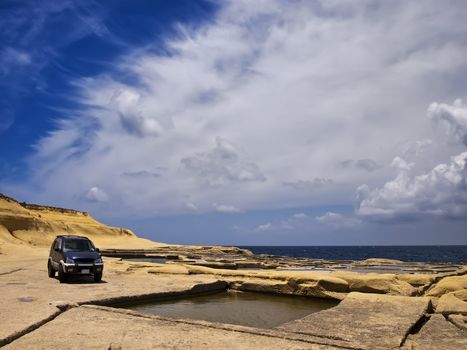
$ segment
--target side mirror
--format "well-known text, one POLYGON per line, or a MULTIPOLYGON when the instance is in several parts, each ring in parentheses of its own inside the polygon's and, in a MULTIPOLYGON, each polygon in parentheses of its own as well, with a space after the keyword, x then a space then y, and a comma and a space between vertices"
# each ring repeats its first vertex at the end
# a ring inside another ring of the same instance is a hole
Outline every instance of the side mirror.
POLYGON ((55 249, 54 247, 54 251, 58 252, 59 250, 60 249, 56 247, 55 249))
POLYGON ((99 248, 95 248, 96 252, 100 252, 100 249, 99 248))

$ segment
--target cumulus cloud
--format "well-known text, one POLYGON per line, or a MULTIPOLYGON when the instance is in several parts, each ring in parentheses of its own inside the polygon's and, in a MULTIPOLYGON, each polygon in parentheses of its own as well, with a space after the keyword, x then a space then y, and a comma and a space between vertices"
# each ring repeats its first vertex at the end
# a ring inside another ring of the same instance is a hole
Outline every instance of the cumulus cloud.
POLYGON ((296 219, 304 219, 308 218, 308 215, 307 215, 303 213, 297 213, 293 215, 293 218, 296 219))
POLYGON ((94 202, 104 202, 108 201, 109 197, 105 191, 100 188, 96 186, 89 188, 84 197, 89 201, 94 202))
POLYGON ((265 176, 261 172, 258 166, 247 158, 245 155, 240 155, 236 147, 227 140, 217 136, 215 143, 215 147, 210 152, 198 153, 191 157, 181 158, 181 162, 185 169, 192 172, 210 185, 214 186, 223 184, 227 182, 253 182, 257 181, 262 182, 266 180, 265 176))
POLYGON ((467 105, 460 99, 456 99, 452 105, 433 102, 429 107, 427 113, 428 117, 433 120, 442 124, 448 136, 453 137, 460 141, 467 147, 467 105))
MULTIPOLYGON (((467 214, 467 151, 453 157, 450 163, 438 165, 425 174, 414 176, 410 175, 410 167, 405 166, 399 167, 399 173, 395 179, 386 183, 383 187, 372 191, 367 191, 361 196, 361 200, 357 213, 363 217, 379 220, 392 219, 416 219, 428 216, 459 218, 465 218, 467 214)), ((404 163, 400 159, 397 163, 404 163)))
POLYGON ((279 232, 284 231, 288 231, 296 229, 296 225, 294 225, 289 221, 291 220, 284 220, 277 222, 273 223, 269 222, 264 224, 259 225, 252 231, 256 232, 275 231, 279 232))
POLYGON ((320 223, 335 227, 335 228, 352 227, 360 223, 360 220, 356 219, 357 218, 343 216, 343 215, 338 213, 332 212, 326 212, 326 213, 320 216, 315 217, 315 220, 320 223))
POLYGON ((253 229, 253 232, 272 231, 280 232, 284 232, 304 230, 310 230, 310 228, 313 224, 313 218, 308 215, 304 213, 296 213, 286 218, 278 220, 274 220, 260 225, 253 229))
POLYGON ((429 139, 421 139, 423 140, 410 141, 404 142, 402 146, 401 145, 402 158, 407 158, 416 157, 427 151, 430 147, 434 146, 434 144, 433 140, 429 139))
MULTIPOLYGON (((467 152, 463 152, 450 158, 450 162, 438 164, 427 172, 417 175, 413 174, 414 162, 410 163, 400 157, 395 157, 391 166, 398 171, 396 178, 385 183, 382 187, 372 190, 366 185, 360 186, 357 190, 357 198, 359 202, 357 213, 362 217, 372 220, 414 220, 426 217, 459 218, 467 218, 467 152)), ((467 106, 458 98, 452 105, 433 103, 428 107, 427 116, 435 122, 442 124, 448 138, 452 138, 465 144, 467 129, 467 106)))
POLYGON ((191 202, 188 202, 185 204, 186 208, 190 209, 192 211, 197 211, 198 209, 197 205, 195 203, 191 202))
POLYGON ((264 232, 265 231, 269 231, 273 229, 274 228, 272 224, 270 223, 265 223, 267 224, 262 224, 256 227, 255 230, 256 231, 264 232))
POLYGON ((127 89, 123 89, 116 92, 116 95, 112 98, 116 105, 121 124, 125 130, 132 134, 142 137, 147 136, 159 136, 162 131, 162 127, 157 119, 145 115, 140 95, 138 92, 127 89))
POLYGON ((317 216, 315 219, 318 221, 323 222, 335 222, 341 220, 342 220, 342 215, 337 213, 332 212, 328 212, 321 216, 317 216))
MULTIPOLYGON (((467 6, 447 6, 438 1, 397 1, 397 6, 384 2, 296 1, 293 6, 283 1, 232 1, 221 2, 214 18, 194 28, 179 26, 179 31, 164 42, 162 51, 160 42, 129 52, 114 62, 108 73, 72 82, 77 91, 68 97, 82 106, 62 117, 68 122, 62 122, 36 145, 37 152, 29 161, 35 177, 28 184, 37 202, 45 199, 71 206, 96 184, 105 184, 105 190, 120 200, 111 203, 101 216, 142 215, 160 215, 186 212, 187 193, 199 212, 216 211, 212 204, 226 198, 244 211, 252 209, 270 209, 340 204, 352 205, 354 189, 363 182, 374 187, 393 176, 388 166, 376 171, 376 165, 388 164, 397 154, 395 150, 403 141, 434 139, 430 123, 420 116, 433 95, 450 101, 467 69, 466 26, 458 18, 467 17, 467 6), (149 168, 150 164, 157 164, 167 169, 154 186, 154 177, 137 171, 149 168), (338 164, 340 160, 351 160, 349 169, 338 164)), ((455 153, 447 146, 433 160, 455 153)), ((460 125, 460 115, 456 114, 454 122, 460 125)))
POLYGON ((222 204, 214 204, 214 207, 217 212, 224 213, 240 213, 241 211, 240 209, 232 205, 222 204))

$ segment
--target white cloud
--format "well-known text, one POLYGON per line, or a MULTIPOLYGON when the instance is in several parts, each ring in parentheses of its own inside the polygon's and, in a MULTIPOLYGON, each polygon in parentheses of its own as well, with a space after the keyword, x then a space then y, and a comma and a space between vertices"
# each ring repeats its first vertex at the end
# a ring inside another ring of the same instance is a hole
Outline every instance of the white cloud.
POLYGON ((100 188, 96 186, 95 186, 93 187, 92 187, 86 192, 85 197, 88 200, 92 202, 104 202, 108 201, 109 197, 105 191, 104 191, 100 188))
POLYGON ((240 213, 241 211, 240 209, 232 205, 220 204, 214 204, 214 207, 217 212, 224 213, 240 213))
POLYGON ((351 228, 361 223, 359 219, 352 217, 348 217, 338 213, 332 212, 327 212, 320 216, 315 217, 315 220, 320 223, 330 226, 334 228, 351 228))
POLYGON ((161 125, 156 118, 146 116, 143 102, 139 93, 128 89, 121 89, 115 93, 112 99, 112 103, 115 103, 122 127, 131 134, 142 137, 147 136, 159 136, 163 130, 161 125))
POLYGON ((268 223, 257 226, 253 231, 256 232, 275 231, 280 233, 281 232, 293 230, 297 229, 296 228, 296 226, 291 223, 290 220, 285 220, 275 223, 268 222, 268 223))
POLYGON ((308 215, 307 215, 303 213, 297 213, 293 215, 293 218, 296 219, 304 219, 308 218, 308 215))
POLYGON ((257 231, 268 231, 274 229, 273 225, 271 223, 268 223, 260 225, 254 230, 257 231))
POLYGON ((399 173, 395 179, 386 183, 383 187, 366 193, 363 197, 357 212, 360 216, 370 219, 380 220, 403 219, 416 219, 428 216, 465 218, 467 214, 467 151, 451 158, 451 162, 447 164, 439 164, 430 171, 424 174, 412 176, 407 168, 400 168, 399 173))
POLYGON ((401 148, 402 156, 402 158, 407 158, 416 157, 427 151, 429 148, 434 146, 434 144, 433 140, 429 139, 422 139, 424 140, 420 140, 404 142, 401 148))
POLYGON ((315 219, 318 221, 323 222, 334 222, 342 220, 343 216, 341 214, 332 212, 328 212, 321 216, 317 216, 315 219))
POLYGON ((429 105, 427 116, 433 120, 442 123, 448 136, 453 137, 462 142, 467 147, 467 105, 464 104, 461 99, 456 99, 452 105, 440 103, 433 103, 429 105))
POLYGON ((193 211, 197 211, 198 209, 197 205, 195 203, 189 202, 187 204, 186 202, 186 207, 191 210, 193 211))
POLYGON ((211 186, 221 185, 227 182, 252 182, 257 181, 262 182, 266 180, 264 176, 257 165, 248 159, 244 160, 245 156, 240 156, 239 152, 234 145, 227 140, 220 137, 216 137, 214 149, 209 152, 198 153, 191 157, 181 158, 181 162, 185 169, 193 173, 211 186))
MULTIPOLYGON (((357 198, 359 202, 358 214, 362 217, 372 220, 413 220, 426 217, 463 218, 467 217, 467 152, 463 152, 457 155, 452 156, 449 163, 442 163, 435 166, 427 172, 417 175, 413 174, 414 163, 410 163, 399 157, 395 157, 391 166, 397 170, 397 175, 395 179, 387 182, 380 188, 372 190, 366 185, 360 186, 357 190, 357 198)), ((467 132, 467 107, 458 98, 453 105, 431 103, 427 111, 427 115, 432 121, 444 123, 447 138, 453 137, 458 142, 465 143, 465 136, 467 132)))
MULTIPOLYGON (((32 201, 45 200, 79 208, 83 194, 96 184, 103 184, 114 200, 100 216, 143 215, 148 216, 187 212, 187 194, 200 213, 218 210, 213 204, 227 200, 243 211, 353 203, 354 189, 363 182, 374 188, 392 177, 390 167, 378 167, 401 155, 399 148, 402 143, 436 138, 430 125, 421 113, 436 95, 440 100, 452 100, 467 70, 467 50, 463 38, 467 36, 467 27, 457 19, 467 15, 466 6, 446 6, 438 1, 399 1, 397 6, 384 2, 296 1, 292 7, 287 1, 223 1, 215 18, 193 30, 180 26, 180 33, 165 43, 165 55, 149 46, 129 53, 114 63, 117 72, 73 82, 77 89, 76 101, 84 105, 37 144, 37 154, 30 159, 35 176, 28 186, 44 188, 32 201), (156 178, 140 171, 152 172, 156 165, 164 168, 163 176, 156 178), (351 168, 339 166, 341 160, 351 160, 351 168)), ((452 145, 439 145, 435 153, 427 152, 427 158, 438 164, 449 155, 455 154, 452 145)), ((426 169, 433 163, 415 165, 426 169)))
POLYGON ((399 157, 395 157, 392 162, 391 165, 393 168, 398 170, 402 172, 406 172, 411 170, 413 168, 414 164, 415 163, 409 163, 407 162, 403 159, 399 157))

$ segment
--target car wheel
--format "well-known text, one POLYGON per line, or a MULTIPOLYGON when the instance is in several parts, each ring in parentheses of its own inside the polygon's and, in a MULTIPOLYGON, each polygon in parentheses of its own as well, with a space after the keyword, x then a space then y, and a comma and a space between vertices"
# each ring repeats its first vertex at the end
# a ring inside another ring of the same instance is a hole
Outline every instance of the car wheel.
POLYGON ((63 268, 60 264, 58 272, 58 278, 61 284, 67 281, 69 276, 68 274, 63 271, 63 268))
POLYGON ((100 282, 102 278, 102 272, 97 272, 99 273, 94 273, 94 282, 100 282))
POLYGON ((55 276, 55 271, 52 266, 50 262, 50 259, 48 262, 48 277, 50 278, 54 278, 55 276))

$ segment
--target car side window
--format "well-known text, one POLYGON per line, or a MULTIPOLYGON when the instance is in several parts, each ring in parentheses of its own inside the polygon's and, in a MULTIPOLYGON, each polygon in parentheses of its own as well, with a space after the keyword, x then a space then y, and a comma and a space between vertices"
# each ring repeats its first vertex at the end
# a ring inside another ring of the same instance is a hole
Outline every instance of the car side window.
POLYGON ((54 250, 57 249, 59 249, 60 245, 60 239, 56 239, 55 242, 54 246, 54 250))

